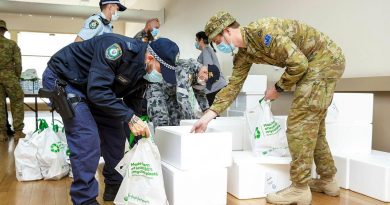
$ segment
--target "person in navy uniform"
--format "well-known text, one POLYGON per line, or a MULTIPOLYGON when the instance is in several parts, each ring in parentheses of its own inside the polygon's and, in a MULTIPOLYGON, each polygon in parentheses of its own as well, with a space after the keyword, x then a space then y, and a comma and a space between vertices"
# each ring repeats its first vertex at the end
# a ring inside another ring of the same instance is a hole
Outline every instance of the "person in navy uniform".
POLYGON ((134 110, 128 107, 121 98, 130 95, 144 85, 151 82, 155 83, 175 76, 176 60, 179 56, 179 47, 169 39, 161 38, 148 44, 140 41, 116 34, 105 34, 82 42, 70 44, 59 51, 51 58, 46 69, 43 74, 43 88, 53 90, 58 82, 62 80, 67 82, 66 90, 68 99, 72 103, 74 110, 74 118, 63 119, 68 144, 71 152, 70 158, 74 179, 70 189, 71 200, 75 205, 98 204, 96 200, 99 188, 95 176, 101 153, 105 161, 103 170, 105 189, 103 197, 104 201, 113 201, 123 178, 114 168, 124 155, 125 139, 132 132, 137 136, 148 137, 147 124, 134 114, 134 110))
POLYGON ((99 4, 101 12, 98 14, 94 14, 85 21, 83 26, 81 30, 76 37, 75 42, 79 42, 84 40, 88 40, 94 37, 107 33, 113 33, 113 28, 112 21, 118 20, 121 12, 125 11, 127 8, 121 4, 119 0, 100 0, 99 4))

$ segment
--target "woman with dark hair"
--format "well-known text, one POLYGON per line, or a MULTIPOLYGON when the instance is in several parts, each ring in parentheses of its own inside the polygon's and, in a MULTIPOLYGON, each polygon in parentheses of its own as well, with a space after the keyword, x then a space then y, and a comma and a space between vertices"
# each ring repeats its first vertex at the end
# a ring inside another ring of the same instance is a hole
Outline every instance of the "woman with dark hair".
POLYGON ((206 86, 206 95, 210 106, 211 106, 214 101, 216 95, 221 89, 227 85, 227 83, 221 72, 219 62, 217 57, 215 53, 216 51, 211 43, 211 47, 209 41, 209 40, 204 31, 199 31, 201 32, 196 33, 196 39, 195 45, 196 49, 201 50, 201 53, 198 58, 198 62, 204 65, 215 65, 213 66, 208 66, 209 77, 206 86))

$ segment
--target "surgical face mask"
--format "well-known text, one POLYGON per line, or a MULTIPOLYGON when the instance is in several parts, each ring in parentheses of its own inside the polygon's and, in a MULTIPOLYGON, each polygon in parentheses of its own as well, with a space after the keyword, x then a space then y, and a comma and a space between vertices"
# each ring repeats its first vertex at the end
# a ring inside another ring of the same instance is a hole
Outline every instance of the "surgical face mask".
POLYGON ((203 80, 198 77, 197 80, 197 82, 198 84, 203 86, 206 85, 206 80, 203 80))
MULTIPOLYGON (((218 50, 221 51, 221 52, 226 54, 231 53, 233 54, 233 52, 235 49, 236 48, 234 44, 231 41, 229 45, 223 41, 221 43, 217 45, 218 50)), ((226 40, 225 36, 224 39, 226 40)))
POLYGON ((196 41, 195 44, 195 48, 199 50, 200 48, 199 42, 196 41))
POLYGON ((115 21, 119 19, 120 14, 121 13, 117 11, 116 10, 114 14, 112 14, 111 19, 113 21, 115 21))
POLYGON ((147 73, 142 77, 146 80, 153 83, 159 83, 163 81, 163 77, 161 73, 157 72, 153 67, 153 69, 151 73, 147 73))
POLYGON ((151 32, 152 36, 155 37, 158 35, 159 31, 159 29, 155 28, 153 28, 151 32))

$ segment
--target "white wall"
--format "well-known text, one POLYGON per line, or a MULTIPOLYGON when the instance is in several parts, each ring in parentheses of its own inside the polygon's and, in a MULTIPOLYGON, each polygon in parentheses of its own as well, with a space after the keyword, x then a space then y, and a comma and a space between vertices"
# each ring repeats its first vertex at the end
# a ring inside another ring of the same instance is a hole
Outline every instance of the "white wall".
MULTIPOLYGON (((194 47, 194 43, 195 33, 203 29, 206 22, 214 13, 220 10, 225 10, 232 13, 243 26, 250 22, 263 17, 268 17, 272 16, 276 17, 297 19, 313 26, 328 35, 340 45, 344 51, 347 59, 347 65, 344 77, 390 76, 390 67, 387 60, 390 56, 388 50, 390 47, 390 1, 386 0, 298 0, 247 0, 243 1, 233 0, 173 0, 169 1, 165 9, 166 15, 166 22, 161 28, 162 35, 170 38, 177 42, 181 50, 181 57, 186 58, 191 57, 196 58, 199 53, 194 47)), ((283 70, 275 71, 268 66, 262 65, 255 65, 250 72, 253 74, 267 74, 273 82, 278 79, 283 70)), ((225 75, 230 75, 232 64, 232 57, 229 55, 224 55, 218 54, 225 75)))

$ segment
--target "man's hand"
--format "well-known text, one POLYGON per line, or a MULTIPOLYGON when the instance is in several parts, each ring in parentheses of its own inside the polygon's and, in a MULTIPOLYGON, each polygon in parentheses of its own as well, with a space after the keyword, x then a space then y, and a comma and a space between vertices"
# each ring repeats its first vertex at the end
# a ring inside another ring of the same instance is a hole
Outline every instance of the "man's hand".
POLYGON ((134 135, 135 136, 149 137, 150 135, 147 124, 138 117, 139 116, 134 115, 131 119, 129 123, 129 127, 131 131, 134 135))
POLYGON ((195 132, 196 133, 204 133, 206 131, 208 123, 213 119, 216 117, 217 117, 217 113, 209 109, 194 125, 191 130, 191 133, 195 132))
POLYGON ((265 100, 273 100, 277 99, 280 96, 279 91, 278 93, 275 87, 275 86, 270 87, 272 88, 267 89, 266 93, 265 94, 265 100))

